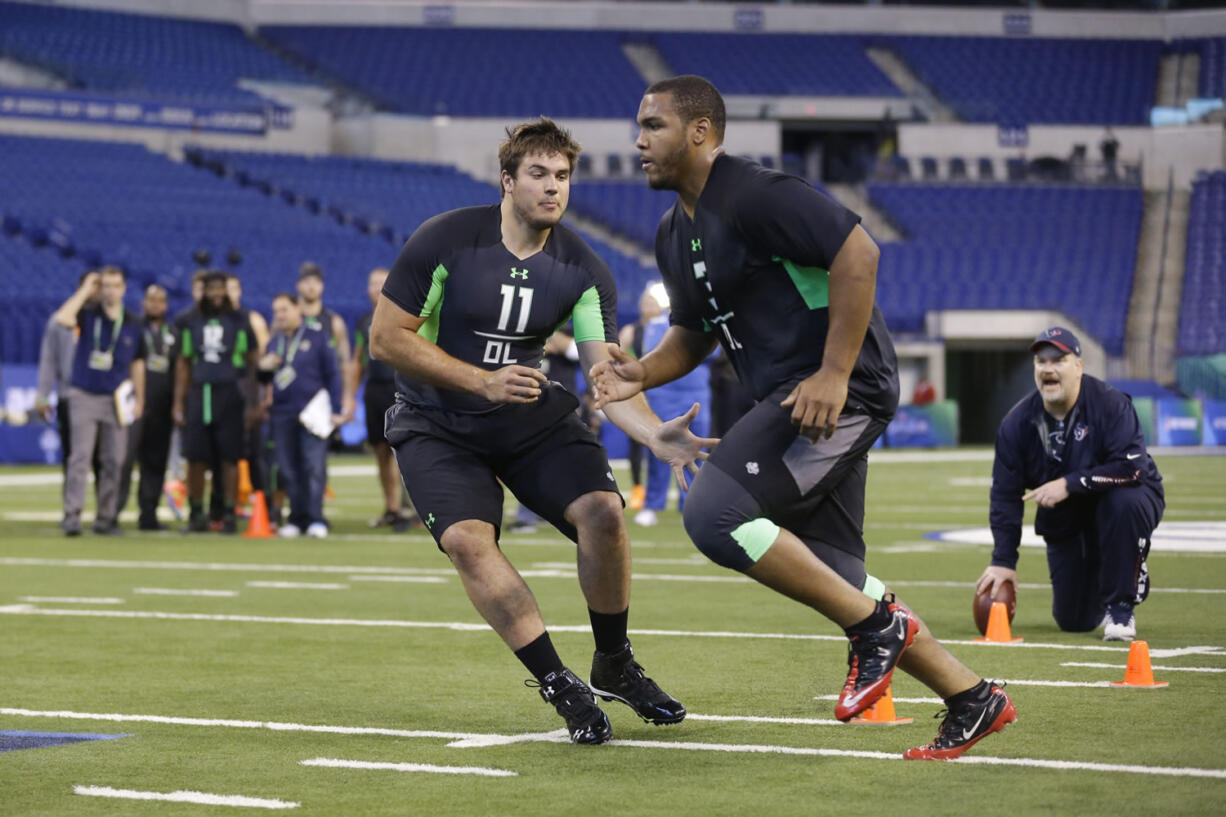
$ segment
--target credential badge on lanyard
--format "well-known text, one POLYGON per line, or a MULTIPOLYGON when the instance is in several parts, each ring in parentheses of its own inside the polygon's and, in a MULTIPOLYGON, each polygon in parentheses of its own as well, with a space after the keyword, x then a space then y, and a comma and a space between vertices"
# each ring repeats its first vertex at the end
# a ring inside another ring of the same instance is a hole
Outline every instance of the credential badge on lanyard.
POLYGON ((110 371, 113 365, 114 351, 120 336, 124 320, 124 311, 121 306, 119 318, 114 322, 113 333, 109 348, 104 351, 100 349, 101 335, 101 325, 106 313, 100 309, 94 324, 93 350, 89 354, 89 368, 98 371, 110 371))

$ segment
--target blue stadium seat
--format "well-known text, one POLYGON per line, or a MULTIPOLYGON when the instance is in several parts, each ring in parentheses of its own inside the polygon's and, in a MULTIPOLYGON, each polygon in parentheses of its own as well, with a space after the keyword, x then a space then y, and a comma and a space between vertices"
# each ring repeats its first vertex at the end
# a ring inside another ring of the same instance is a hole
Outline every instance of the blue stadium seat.
POLYGON ((69 79, 74 89, 165 99, 200 105, 264 105, 263 98, 236 85, 240 78, 308 84, 314 79, 252 42, 237 25, 24 3, 0 2, 0 54, 37 66, 69 79))
POLYGON ((1208 355, 1226 352, 1226 171, 1199 174, 1194 182, 1190 205, 1184 277, 1177 347, 1178 353, 1184 355, 1208 355))
POLYGON ((905 241, 883 244, 877 298, 892 328, 921 332, 926 311, 950 309, 1042 309, 1068 312, 1113 354, 1121 354, 1144 199, 1139 189, 1033 185, 883 184, 869 185, 870 200, 905 234, 905 241))
POLYGON ((1048 124, 1147 125, 1163 46, 1160 40, 1133 40, 931 36, 880 37, 880 41, 901 56, 913 72, 964 120, 978 122, 1048 124))

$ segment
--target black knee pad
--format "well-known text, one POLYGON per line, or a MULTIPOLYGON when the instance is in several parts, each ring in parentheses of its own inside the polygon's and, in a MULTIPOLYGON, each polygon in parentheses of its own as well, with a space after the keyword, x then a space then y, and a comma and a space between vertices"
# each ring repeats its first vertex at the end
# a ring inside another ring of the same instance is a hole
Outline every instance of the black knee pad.
POLYGON ((764 531, 753 530, 754 526, 773 528, 777 536, 778 527, 762 518, 760 505, 742 486, 716 466, 706 463, 694 480, 685 502, 683 520, 686 531, 697 548, 717 565, 744 572, 762 555, 751 545, 747 548, 743 542, 747 536, 761 538, 764 531))

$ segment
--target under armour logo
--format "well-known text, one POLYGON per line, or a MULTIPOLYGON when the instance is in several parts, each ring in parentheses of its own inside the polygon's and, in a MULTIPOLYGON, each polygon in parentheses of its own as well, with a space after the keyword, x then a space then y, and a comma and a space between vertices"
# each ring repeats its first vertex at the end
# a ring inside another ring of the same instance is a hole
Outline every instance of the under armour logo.
POLYGON ((700 239, 695 238, 691 240, 691 246, 693 252, 698 252, 702 250, 702 243, 700 239))
POLYGON ((526 280, 528 276, 529 270, 525 268, 521 270, 514 267, 510 268, 510 277, 526 280))
POLYGON ((758 463, 754 461, 751 461, 746 463, 745 467, 748 474, 753 475, 758 475, 760 472, 760 468, 758 463))
POLYGON ((424 521, 425 525, 430 529, 435 521, 435 515, 431 512, 424 521))

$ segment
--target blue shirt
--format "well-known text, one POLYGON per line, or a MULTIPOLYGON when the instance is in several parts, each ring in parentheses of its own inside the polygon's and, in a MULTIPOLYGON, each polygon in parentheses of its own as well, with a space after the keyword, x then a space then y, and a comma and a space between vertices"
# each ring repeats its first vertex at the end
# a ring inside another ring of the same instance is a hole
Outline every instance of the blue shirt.
POLYGON ((128 376, 131 362, 146 357, 140 317, 124 309, 119 319, 111 321, 99 305, 81 308, 78 314, 78 327, 80 331, 75 350, 70 384, 74 387, 93 394, 112 394, 128 376), (109 354, 109 366, 104 364, 109 354))
POLYGON ((331 346, 331 326, 326 330, 309 328, 305 321, 298 330, 289 334, 278 332, 269 341, 268 350, 282 357, 282 364, 273 376, 273 401, 270 412, 277 415, 298 415, 320 389, 328 390, 333 413, 339 414, 341 410, 342 387, 341 376, 335 350, 331 346), (292 378, 283 373, 292 369, 292 378))

